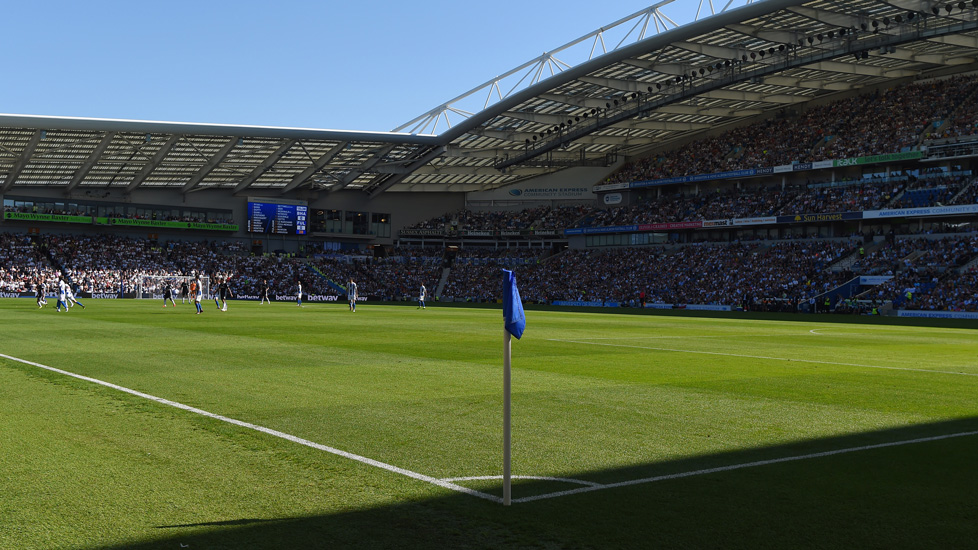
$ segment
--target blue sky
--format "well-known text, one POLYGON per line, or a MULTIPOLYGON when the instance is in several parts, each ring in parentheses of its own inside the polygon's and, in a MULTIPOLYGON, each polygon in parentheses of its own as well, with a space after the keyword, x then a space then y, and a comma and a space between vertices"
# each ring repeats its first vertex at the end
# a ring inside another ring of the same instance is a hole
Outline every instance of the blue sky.
MULTIPOLYGON (((0 91, 0 113, 383 131, 388 131, 450 99, 543 53, 651 5, 645 0, 600 3, 577 0, 528 2, 512 0, 478 3, 435 0, 410 2, 208 1, 129 2, 83 1, 11 2, 4 7, 4 32, 0 34, 5 76, 0 91)), ((680 0, 664 9, 670 17, 690 21, 699 1, 680 0)))

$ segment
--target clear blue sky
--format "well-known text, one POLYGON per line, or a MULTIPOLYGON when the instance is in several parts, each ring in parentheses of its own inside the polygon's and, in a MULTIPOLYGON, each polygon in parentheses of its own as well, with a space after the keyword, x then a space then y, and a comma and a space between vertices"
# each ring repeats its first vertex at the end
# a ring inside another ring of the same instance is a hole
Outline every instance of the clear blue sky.
MULTIPOLYGON (((653 4, 646 0, 624 0, 605 3, 581 0, 465 2, 438 0, 407 2, 377 2, 172 0, 167 2, 113 1, 59 1, 6 3, 3 12, 5 26, 0 38, 4 59, 4 77, 0 92, 0 113, 388 131, 450 99, 543 53, 653 4)), ((665 8, 666 14, 683 22, 692 20, 698 0, 680 0, 665 8)))

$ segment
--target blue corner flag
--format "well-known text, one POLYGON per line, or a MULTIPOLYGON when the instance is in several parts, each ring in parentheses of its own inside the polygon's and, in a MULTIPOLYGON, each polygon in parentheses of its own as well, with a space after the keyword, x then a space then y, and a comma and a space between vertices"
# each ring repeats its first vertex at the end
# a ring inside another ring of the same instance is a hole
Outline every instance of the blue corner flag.
POLYGON ((504 325, 506 330, 515 338, 520 339, 525 329, 526 322, 525 316, 514 273, 512 271, 504 269, 502 288, 504 325))

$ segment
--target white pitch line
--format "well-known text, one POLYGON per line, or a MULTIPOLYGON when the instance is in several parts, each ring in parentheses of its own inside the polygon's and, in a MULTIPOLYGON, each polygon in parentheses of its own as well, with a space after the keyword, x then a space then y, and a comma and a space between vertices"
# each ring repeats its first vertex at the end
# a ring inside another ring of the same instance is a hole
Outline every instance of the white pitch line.
POLYGON ((978 431, 971 431, 944 435, 855 447, 815 453, 752 462, 665 475, 614 483, 592 486, 521 498, 513 499, 512 503, 523 503, 601 490, 656 482, 697 476, 789 462, 819 458, 856 452, 878 449, 978 435, 978 431))
POLYGON ((683 335, 667 336, 631 336, 605 337, 587 338, 587 340, 641 340, 664 339, 690 339, 694 338, 698 339, 711 338, 764 338, 777 337, 792 336, 794 334, 778 333, 776 334, 753 334, 709 335, 703 335, 687 336, 683 335))
POLYGON ((587 341, 558 339, 546 339, 549 341, 611 347, 616 347, 698 354, 734 357, 794 362, 856 367, 919 372, 927 373, 948 374, 966 376, 978 376, 978 373, 972 373, 938 370, 872 365, 838 362, 793 358, 787 358, 720 352, 714 352, 698 350, 690 350, 656 347, 615 344, 587 341))
MULTIPOLYGON (((272 429, 219 415, 183 404, 82 375, 0 353, 0 357, 110 388, 182 410, 256 431, 402 475, 447 489, 502 504, 502 498, 455 484, 454 481, 498 479, 502 476, 481 476, 462 478, 439 479, 317 443, 272 429)), ((606 484, 602 484, 575 479, 538 476, 514 476, 514 478, 556 481, 587 485, 580 488, 533 496, 513 499, 512 503, 523 503, 600 490, 696 476, 795 461, 818 458, 854 452, 978 435, 978 431, 966 432, 828 451, 719 467, 606 484)))
MULTIPOLYGON (((570 478, 542 476, 516 475, 512 475, 512 479, 562 482, 593 487, 603 487, 603 485, 595 482, 570 478)), ((489 476, 476 476, 449 478, 444 478, 441 480, 450 482, 465 481, 488 480, 501 480, 505 477, 501 475, 491 475, 489 476)))
POLYGON ((499 503, 503 502, 502 498, 468 488, 430 476, 408 470, 342 450, 317 443, 282 432, 261 426, 223 416, 187 405, 151 395, 108 382, 0 353, 0 357, 110 388, 165 405, 283 439, 305 446, 349 459, 451 490, 499 503))

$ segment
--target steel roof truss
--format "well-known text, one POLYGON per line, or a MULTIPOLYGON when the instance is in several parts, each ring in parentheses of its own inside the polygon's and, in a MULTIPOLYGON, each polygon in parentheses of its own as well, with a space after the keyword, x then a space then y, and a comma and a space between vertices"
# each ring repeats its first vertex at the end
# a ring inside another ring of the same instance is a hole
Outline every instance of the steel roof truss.
POLYGON ((239 144, 240 138, 236 137, 232 137, 225 145, 202 166, 191 177, 181 190, 184 194, 194 190, 207 175, 224 160, 235 146, 239 144))
POLYGON ((399 183, 416 170, 421 169, 431 161, 444 153, 447 148, 445 145, 431 148, 409 165, 407 171, 397 174, 386 179, 377 186, 372 186, 366 190, 369 195, 374 196, 385 191, 394 185, 399 183))
POLYGON ((238 183, 232 193, 237 194, 245 190, 257 180, 262 175, 275 165, 275 163, 288 152, 291 147, 297 142, 295 139, 287 139, 270 155, 263 160, 255 169, 238 183))
POLYGON ((16 162, 6 176, 3 187, 0 188, 0 192, 6 192, 16 183, 23 170, 30 160, 37 146, 40 142, 44 133, 44 130, 35 130, 27 145, 16 162))
POLYGON ((377 150, 372 157, 363 163, 358 167, 351 169, 348 174, 341 178, 339 183, 330 188, 330 192, 337 191, 349 185, 362 175, 368 172, 388 154, 393 150, 394 146, 390 145, 377 150))
POLYGON ((116 134, 113 132, 106 132, 96 148, 81 167, 75 172, 65 191, 66 193, 70 193, 81 184, 115 138, 116 134))
POLYGON ((344 141, 339 143, 301 172, 292 178, 292 179, 286 186, 281 189, 280 193, 284 194, 298 187, 309 179, 312 175, 321 170, 346 148, 349 142, 344 141))
POLYGON ((125 190, 126 193, 130 193, 138 187, 154 169, 156 169, 162 161, 182 137, 180 134, 173 134, 167 140, 153 156, 134 177, 125 190))

